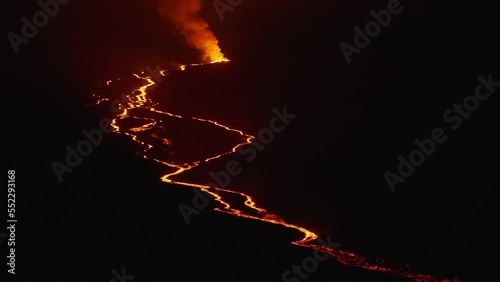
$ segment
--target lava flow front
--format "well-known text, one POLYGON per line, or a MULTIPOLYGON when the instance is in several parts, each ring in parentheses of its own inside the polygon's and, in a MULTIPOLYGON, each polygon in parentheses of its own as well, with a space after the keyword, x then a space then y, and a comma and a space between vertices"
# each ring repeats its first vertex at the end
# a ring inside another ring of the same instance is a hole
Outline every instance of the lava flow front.
MULTIPOLYGON (((420 281, 440 281, 437 277, 431 275, 414 273, 410 271, 408 265, 400 265, 396 267, 387 261, 380 259, 369 259, 348 251, 326 247, 314 242, 318 235, 302 227, 284 221, 280 216, 268 213, 265 209, 258 207, 251 196, 240 192, 183 181, 173 180, 182 173, 208 162, 236 152, 238 148, 251 143, 255 137, 212 120, 194 117, 186 117, 156 109, 157 105, 148 96, 148 90, 154 87, 156 83, 151 76, 143 74, 135 74, 128 79, 138 78, 144 82, 142 86, 128 95, 128 102, 121 103, 120 112, 113 119, 112 125, 116 133, 128 136, 134 141, 139 143, 142 148, 138 153, 146 159, 153 161, 165 166, 169 172, 160 178, 163 182, 197 188, 212 196, 217 203, 216 211, 232 215, 279 225, 297 230, 303 233, 303 237, 292 243, 298 246, 309 248, 328 255, 335 260, 345 265, 385 273, 396 275, 420 281), (189 122, 212 127, 218 130, 224 130, 233 135, 238 136, 239 140, 231 149, 195 160, 187 158, 176 158, 168 149, 172 147, 173 141, 165 135, 166 127, 181 121, 189 122), (234 208, 240 206, 245 208, 234 208)), ((107 97, 103 98, 100 94, 93 93, 94 105, 102 105, 111 100, 107 97)), ((103 88, 111 87, 114 82, 109 80, 103 88)), ((159 72, 165 77, 168 71, 159 72)), ((181 66, 180 70, 185 70, 185 66, 181 66)), ((228 61, 225 57, 222 61, 228 61)))

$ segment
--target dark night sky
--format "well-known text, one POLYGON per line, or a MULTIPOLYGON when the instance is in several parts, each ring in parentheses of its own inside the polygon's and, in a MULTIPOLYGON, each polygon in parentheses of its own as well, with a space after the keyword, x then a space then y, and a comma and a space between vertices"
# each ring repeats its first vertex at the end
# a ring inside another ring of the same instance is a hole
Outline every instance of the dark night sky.
MULTIPOLYGON (((498 27, 496 11, 490 4, 422 1, 402 2, 405 9, 348 65, 339 48, 342 41, 352 44, 355 26, 363 27, 371 18, 370 11, 385 8, 388 1, 272 1, 245 1, 221 22, 208 0, 203 13, 220 42, 221 50, 233 61, 228 68, 217 73, 193 72, 161 87, 174 95, 162 98, 170 111, 214 118, 256 134, 270 118, 272 108, 286 105, 300 117, 268 147, 235 183, 256 197, 259 203, 288 219, 323 234, 331 234, 349 250, 411 263, 424 272, 478 281, 495 281, 499 232, 498 121, 499 89, 454 133, 442 120, 443 112, 475 91, 478 76, 491 74, 500 81, 498 27), (383 177, 384 171, 396 169, 398 154, 408 155, 414 148, 412 140, 427 138, 436 127, 446 128, 450 139, 392 194, 383 177)), ((241 278, 241 272, 249 273, 248 280, 279 280, 282 271, 309 254, 288 245, 292 235, 277 228, 229 219, 212 212, 204 213, 194 227, 186 228, 178 215, 177 204, 192 197, 189 191, 164 192, 156 181, 161 172, 135 156, 131 146, 118 137, 111 137, 62 185, 58 184, 50 168, 51 161, 64 157, 64 146, 80 141, 82 128, 93 128, 101 116, 82 107, 90 91, 108 79, 122 76, 150 65, 197 61, 195 50, 187 46, 170 23, 158 16, 154 1, 83 1, 71 0, 16 56, 4 36, 3 65, 5 107, 13 109, 10 115, 4 110, 7 137, 4 167, 19 170, 19 217, 26 222, 19 235, 26 243, 18 248, 26 258, 19 263, 20 271, 39 270, 53 263, 61 265, 62 270, 52 281, 64 280, 73 264, 60 261, 63 256, 76 256, 83 270, 94 257, 84 250, 101 251, 111 244, 110 253, 104 251, 97 268, 87 275, 100 275, 104 281, 112 268, 126 264, 140 276, 156 277, 160 270, 148 272, 135 257, 148 249, 151 257, 165 255, 165 260, 188 273, 185 279, 219 279, 219 275, 200 276, 222 261, 233 261, 228 267, 215 267, 228 280, 241 278), (214 226, 241 224, 241 230, 256 229, 221 235, 214 226), (270 230, 275 233, 274 241, 260 236, 270 230), (131 222, 146 231, 126 229, 131 222), (257 250, 245 260, 240 253, 257 250), (127 245, 135 245, 129 253, 121 255, 127 245), (130 179, 115 179, 115 175, 129 175, 130 179), (119 208, 116 199, 129 204, 119 208), (204 259, 214 263, 203 267, 204 259), (241 264, 250 264, 253 270, 249 270, 241 264), (148 192, 137 192, 136 186, 148 192)), ((39 8, 35 1, 19 1, 4 9, 4 34, 10 31, 19 32, 22 16, 30 16, 39 8)), ((378 279, 341 267, 339 271, 321 271, 310 281, 378 279)))

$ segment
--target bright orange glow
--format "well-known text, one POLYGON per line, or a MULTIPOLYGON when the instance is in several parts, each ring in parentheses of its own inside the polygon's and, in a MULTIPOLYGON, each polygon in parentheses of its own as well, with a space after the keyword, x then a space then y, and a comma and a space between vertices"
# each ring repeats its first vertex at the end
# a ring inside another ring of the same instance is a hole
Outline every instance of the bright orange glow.
POLYGON ((135 132, 139 132, 148 131, 148 130, 152 129, 153 126, 156 125, 156 122, 151 122, 153 123, 150 123, 143 125, 139 127, 127 129, 130 131, 135 132))
POLYGON ((222 58, 220 58, 210 61, 211 64, 218 63, 229 62, 230 60, 224 57, 222 58))
POLYGON ((220 62, 227 60, 219 46, 219 42, 213 32, 210 30, 209 25, 200 14, 202 6, 202 0, 159 0, 159 5, 158 7, 160 15, 165 17, 175 24, 181 34, 186 40, 189 45, 195 48, 200 52, 203 63, 220 62))
MULTIPOLYGON (((243 193, 221 188, 174 180, 175 177, 200 165, 222 157, 229 154, 236 153, 238 148, 251 143, 255 137, 245 133, 241 130, 231 128, 216 121, 197 117, 187 117, 154 109, 155 104, 147 97, 147 90, 156 84, 151 77, 133 74, 133 76, 144 81, 145 85, 131 93, 131 102, 125 105, 121 105, 122 112, 112 119, 112 125, 115 132, 128 136, 135 142, 140 144, 145 148, 139 153, 144 158, 159 163, 174 171, 160 177, 163 182, 196 188, 211 195, 218 205, 214 210, 236 216, 278 225, 297 230, 302 234, 302 238, 291 243, 295 245, 315 250, 328 255, 333 259, 344 265, 385 273, 396 275, 418 281, 442 281, 435 276, 410 272, 408 264, 395 267, 387 261, 381 259, 371 260, 351 252, 322 246, 314 242, 318 238, 317 234, 303 227, 287 222, 277 215, 270 213, 265 209, 258 206, 251 196, 243 193), (150 153, 154 146, 143 140, 159 140, 163 146, 169 146, 173 143, 166 138, 159 136, 158 132, 163 131, 162 116, 180 119, 188 119, 203 123, 207 123, 238 134, 241 138, 241 142, 226 152, 214 156, 189 163, 176 163, 166 160, 162 160, 150 153), (137 121, 144 121, 143 125, 123 130, 118 124, 123 119, 133 119, 137 121), (240 197, 244 201, 245 209, 235 209, 227 199, 234 199, 240 197), (137 109, 146 109, 160 118, 155 118, 143 116, 138 116, 137 109), (229 194, 233 197, 224 197, 229 194)), ((95 93, 91 95, 98 101, 106 101, 95 93)), ((227 58, 220 62, 228 62, 227 58)), ((203 65, 201 64, 193 64, 189 66, 203 65)), ((181 66, 181 70, 185 70, 185 66, 181 66)), ((111 80, 105 84, 110 85, 111 80)))

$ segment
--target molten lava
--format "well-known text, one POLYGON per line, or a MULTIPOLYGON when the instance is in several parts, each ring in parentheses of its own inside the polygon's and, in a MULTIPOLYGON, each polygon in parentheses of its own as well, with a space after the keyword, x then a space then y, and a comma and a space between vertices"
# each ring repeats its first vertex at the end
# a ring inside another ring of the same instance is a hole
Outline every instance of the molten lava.
MULTIPOLYGON (((338 262, 345 265, 385 273, 396 275, 420 281, 441 281, 436 276, 411 272, 408 265, 400 265, 396 267, 391 263, 381 259, 372 260, 348 251, 326 247, 314 242, 319 237, 315 233, 297 225, 288 223, 277 215, 268 213, 266 209, 258 207, 250 195, 226 189, 212 187, 204 185, 174 180, 175 177, 200 165, 236 152, 240 146, 251 144, 255 137, 245 133, 240 130, 231 128, 212 120, 194 117, 186 117, 158 110, 154 108, 156 104, 147 97, 147 90, 157 84, 148 76, 144 75, 133 74, 134 77, 144 81, 144 85, 130 94, 130 102, 121 104, 122 112, 113 118, 112 125, 116 133, 125 135, 143 146, 143 150, 137 153, 145 158, 163 165, 174 171, 160 177, 163 182, 196 188, 213 196, 214 200, 220 204, 214 210, 231 215, 279 225, 296 230, 302 233, 303 237, 299 240, 292 242, 292 244, 316 250, 329 256, 338 262), (161 146, 171 146, 173 142, 158 135, 166 128, 160 124, 166 124, 162 117, 189 120, 209 124, 240 135, 241 139, 240 143, 227 152, 193 162, 181 163, 176 163, 155 155, 153 151, 155 145, 149 144, 144 140, 161 140, 161 146), (143 121, 142 125, 125 129, 119 126, 120 120, 131 119, 138 121, 143 121), (245 206, 245 210, 234 208, 228 199, 235 199, 240 197, 245 206), (224 198, 226 194, 232 196, 224 198), (155 118, 150 116, 154 114, 155 118)), ((93 92, 92 97, 96 100, 94 106, 110 100, 93 92)), ((111 86, 112 81, 107 81, 105 87, 111 86)), ((180 70, 186 70, 185 66, 181 66, 180 70)), ((167 71, 161 71, 161 75, 165 75, 167 71)), ((200 64, 193 64, 189 66, 202 65, 200 64)), ((227 62, 226 58, 220 62, 227 62)))
POLYGON ((222 52, 219 46, 219 42, 213 32, 210 30, 209 25, 200 14, 202 6, 201 0, 159 0, 158 10, 160 14, 170 20, 177 28, 181 34, 186 40, 189 45, 195 48, 200 52, 202 61, 205 63, 227 62, 228 60, 222 52))

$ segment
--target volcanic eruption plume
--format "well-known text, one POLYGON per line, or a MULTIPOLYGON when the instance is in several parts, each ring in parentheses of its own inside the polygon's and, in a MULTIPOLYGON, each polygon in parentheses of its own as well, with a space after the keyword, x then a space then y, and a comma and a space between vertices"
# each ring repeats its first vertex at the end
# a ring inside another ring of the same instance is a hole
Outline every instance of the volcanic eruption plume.
POLYGON ((178 28, 180 32, 185 38, 188 44, 200 51, 204 63, 212 63, 228 61, 225 57, 218 45, 219 42, 214 34, 210 29, 208 23, 201 17, 200 13, 202 5, 201 0, 158 0, 159 13, 170 20, 178 28))

